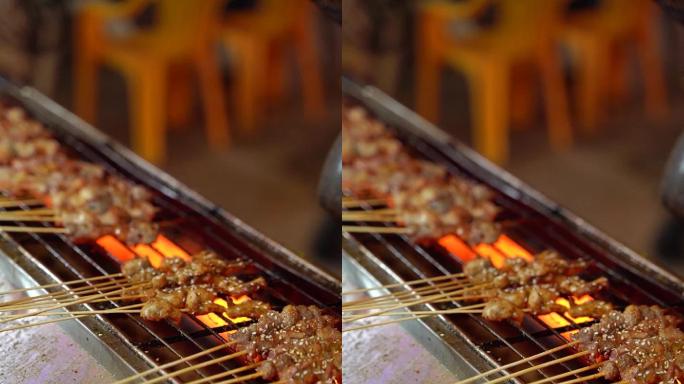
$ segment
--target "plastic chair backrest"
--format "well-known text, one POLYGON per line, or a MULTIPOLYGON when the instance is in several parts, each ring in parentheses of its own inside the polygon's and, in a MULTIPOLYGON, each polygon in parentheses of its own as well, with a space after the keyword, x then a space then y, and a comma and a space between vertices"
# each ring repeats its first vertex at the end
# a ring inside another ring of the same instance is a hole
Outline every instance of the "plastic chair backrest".
POLYGON ((619 33, 626 32, 643 21, 645 17, 649 17, 651 13, 649 9, 651 5, 649 0, 635 0, 629 1, 629 6, 626 5, 624 0, 602 0, 594 11, 596 16, 603 27, 614 33, 619 33))
POLYGON ((566 5, 566 1, 560 0, 500 0, 493 3, 497 6, 498 12, 496 23, 491 27, 498 32, 508 40, 531 41, 535 41, 540 38, 544 38, 549 37, 548 33, 554 29, 559 23, 566 5))
POLYGON ((153 34, 174 45, 195 44, 198 38, 204 38, 209 31, 216 25, 219 6, 223 0, 202 0, 198 1, 186 0, 156 0, 151 2, 156 8, 156 18, 154 24, 148 32, 153 34))

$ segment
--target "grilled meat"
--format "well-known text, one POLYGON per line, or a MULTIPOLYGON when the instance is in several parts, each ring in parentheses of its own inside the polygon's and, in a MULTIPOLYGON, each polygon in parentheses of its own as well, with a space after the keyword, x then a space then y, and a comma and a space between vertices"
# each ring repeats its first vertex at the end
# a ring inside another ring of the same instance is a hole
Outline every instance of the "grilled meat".
POLYGON ((14 196, 30 195, 48 202, 56 213, 57 223, 62 224, 73 239, 80 241, 93 240, 110 233, 128 244, 149 243, 157 238, 158 227, 152 221, 157 210, 151 203, 151 196, 147 190, 108 173, 101 166, 69 158, 64 150, 41 124, 31 119, 20 108, 0 106, 0 189, 14 196))
POLYGON ((573 337, 580 342, 579 349, 590 352, 590 358, 594 361, 605 361, 599 369, 609 381, 624 381, 637 384, 672 383, 684 380, 684 334, 678 327, 679 319, 666 313, 662 308, 655 306, 644 306, 630 305, 623 312, 611 311, 601 318, 601 322, 581 330, 573 337))
POLYGON ((263 374, 265 379, 270 381, 281 380, 294 384, 311 384, 315 383, 328 384, 341 383, 341 365, 342 361, 341 346, 342 341, 338 318, 323 314, 319 308, 312 306, 296 306, 288 305, 280 312, 270 311, 261 316, 256 323, 241 329, 230 337, 236 344, 236 349, 247 351, 250 360, 263 362, 258 369, 263 374))
POLYGON ((153 268, 146 259, 141 258, 132 260, 123 265, 122 272, 129 282, 134 284, 150 282, 150 285, 127 289, 125 295, 140 295, 144 304, 141 311, 141 317, 150 320, 172 319, 177 321, 183 313, 199 315, 215 312, 224 312, 229 317, 246 317, 257 318, 270 309, 269 304, 256 300, 249 300, 236 305, 231 299, 226 300, 227 308, 214 303, 218 297, 237 297, 258 292, 266 286, 266 281, 262 276, 245 282, 235 275, 245 271, 249 266, 247 262, 240 260, 229 262, 222 259, 212 252, 205 251, 193 256, 189 263, 178 257, 165 258, 158 269, 153 268))
POLYGON ((369 116, 361 107, 343 107, 343 165, 342 188, 357 197, 373 196, 386 199, 399 213, 399 223, 411 229, 415 241, 430 240, 448 234, 455 234, 472 244, 494 242, 498 237, 501 228, 494 221, 499 209, 492 203, 493 193, 486 187, 449 174, 443 166, 413 158, 398 140, 392 136, 383 124, 369 116))
MULTIPOLYGON (((536 315, 569 311, 571 316, 584 316, 599 317, 613 309, 610 304, 599 300, 595 300, 581 304, 574 304, 573 298, 603 290, 607 285, 607 279, 603 277, 590 281, 586 281, 576 275, 588 267, 584 261, 569 261, 552 251, 545 251, 534 256, 534 261, 528 262, 519 258, 507 259, 501 269, 495 268, 487 259, 479 258, 464 265, 464 274, 473 284, 487 284, 487 286, 479 290, 479 294, 486 297, 486 305, 483 311, 483 317, 490 320, 498 321, 509 319, 520 322, 525 312, 536 315), (557 303, 558 298, 566 298, 571 304, 571 309, 557 303)), ((477 296, 478 292, 469 291, 469 293, 477 296)))

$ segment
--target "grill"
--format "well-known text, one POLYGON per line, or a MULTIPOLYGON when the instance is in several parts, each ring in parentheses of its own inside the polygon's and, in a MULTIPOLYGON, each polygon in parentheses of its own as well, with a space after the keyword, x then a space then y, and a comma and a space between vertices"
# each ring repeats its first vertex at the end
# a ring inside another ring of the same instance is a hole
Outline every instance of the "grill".
MULTIPOLYGON (((583 277, 594 278, 602 275, 610 278, 610 288, 595 298, 610 301, 621 309, 628 304, 656 304, 684 315, 684 285, 678 278, 644 259, 484 159, 375 88, 360 86, 350 81, 343 81, 343 92, 349 102, 364 106, 379 120, 385 122, 401 141, 417 156, 443 165, 454 174, 481 182, 496 191, 495 201, 503 210, 498 218, 503 224, 503 234, 493 245, 482 244, 471 247, 454 236, 446 236, 429 245, 419 245, 399 234, 343 234, 345 281, 354 280, 358 286, 368 287, 461 272, 462 263, 479 255, 489 258, 495 265, 508 257, 532 258, 534 253, 553 248, 569 259, 584 258, 592 263, 583 277)), ((462 379, 566 343, 570 333, 595 321, 590 318, 572 318, 564 314, 553 314, 537 317, 527 316, 519 328, 508 323, 487 322, 477 315, 465 314, 436 316, 404 323, 404 328, 418 339, 456 376, 462 379)), ((582 367, 582 361, 572 360, 517 377, 516 382, 531 382, 582 367)), ((418 310, 446 309, 459 303, 449 303, 442 307, 438 304, 421 306, 418 310)), ((572 353, 561 351, 533 363, 540 363, 572 353)), ((568 381, 583 375, 587 372, 563 378, 568 381)), ((511 370, 517 371, 531 366, 523 364, 511 370)))
MULTIPOLYGON (((152 260, 174 255, 184 256, 209 248, 226 259, 243 258, 251 261, 270 284, 264 294, 266 300, 277 310, 286 304, 315 305, 338 312, 340 304, 340 285, 338 281, 272 241, 131 153, 31 88, 19 88, 0 80, 0 98, 22 106, 53 132, 58 140, 80 158, 102 165, 111 172, 149 188, 154 195, 154 204, 160 208, 158 219, 162 233, 153 244, 128 247, 111 236, 102 237, 93 243, 75 244, 61 234, 1 234, 0 239, 0 252, 7 256, 10 265, 26 272, 26 277, 20 280, 41 284, 78 279, 119 272, 121 263, 137 256, 147 256, 152 260)), ((115 356, 126 368, 117 367, 114 377, 122 378, 134 371, 142 371, 195 353, 224 341, 227 334, 251 322, 248 318, 232 319, 213 314, 195 317, 184 315, 178 324, 169 321, 147 322, 134 315, 117 314, 82 318, 78 320, 89 334, 101 342, 102 360, 115 356)), ((172 379, 178 382, 198 379, 239 366, 240 362, 229 362, 192 371, 172 379)), ((97 304, 98 309, 115 308, 118 304, 111 302, 97 304)), ((203 360, 195 360, 171 370, 184 368, 203 360)), ((202 358, 206 360, 221 356, 219 352, 202 358)), ((80 309, 95 308, 94 304, 80 309)))

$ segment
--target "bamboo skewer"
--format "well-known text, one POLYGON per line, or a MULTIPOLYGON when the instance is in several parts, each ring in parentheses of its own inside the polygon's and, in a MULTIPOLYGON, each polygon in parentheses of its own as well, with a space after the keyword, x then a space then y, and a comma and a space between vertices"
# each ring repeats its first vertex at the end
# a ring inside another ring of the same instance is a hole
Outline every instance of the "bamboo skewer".
POLYGON ((386 221, 390 222, 399 220, 399 216, 396 210, 392 209, 383 210, 359 211, 342 211, 342 221, 386 221))
MULTIPOLYGON (((41 313, 46 312, 50 310, 63 308, 67 306, 84 303, 91 300, 108 296, 118 292, 123 291, 123 289, 119 289, 121 290, 110 292, 102 293, 94 295, 87 296, 69 303, 55 305, 50 307, 45 308, 33 313, 27 314, 16 315, 4 320, 0 320, 0 324, 15 320, 16 320, 31 316, 41 313)), ((150 284, 146 282, 133 285, 129 288, 137 288, 148 284, 150 284)))
POLYGON ((55 227, 32 227, 10 226, 0 226, 0 231, 4 232, 25 233, 68 233, 67 228, 55 227))
POLYGON ((112 384, 125 384, 153 373, 185 362, 217 351, 224 348, 234 344, 234 342, 230 342, 226 343, 223 343, 216 346, 208 349, 183 358, 170 362, 157 367, 152 368, 129 377, 118 381, 112 384))
POLYGON ((349 214, 357 214, 362 215, 367 214, 390 215, 396 215, 400 212, 397 209, 393 208, 380 208, 382 209, 360 210, 346 210, 342 211, 342 215, 349 214))
MULTIPOLYGON (((426 303, 434 298, 442 298, 442 294, 431 294, 433 295, 424 296, 417 298, 412 299, 393 303, 387 306, 381 306, 378 308, 374 308, 379 310, 375 312, 370 312, 366 314, 362 314, 351 316, 349 316, 350 320, 348 321, 353 321, 368 317, 379 315, 385 313, 394 309, 398 309, 415 305, 420 304, 426 303)), ((442 292, 448 294, 454 294, 461 293, 463 288, 457 287, 453 289, 442 292)))
POLYGON ((36 215, 34 216, 45 215, 52 216, 56 215, 56 211, 52 209, 48 208, 39 208, 37 209, 20 210, 4 211, 0 211, 0 215, 10 214, 13 215, 36 215))
POLYGON ((144 382, 150 384, 156 383, 167 380, 173 377, 192 371, 211 365, 216 364, 242 356, 248 353, 246 351, 241 351, 217 358, 185 368, 177 371, 171 372, 151 380, 144 382))
POLYGON ((56 301, 62 300, 67 301, 74 296, 94 293, 99 292, 110 291, 117 288, 125 288, 131 284, 121 284, 127 282, 123 280, 105 283, 97 286, 88 286, 72 289, 74 290, 56 292, 7 302, 0 306, 0 312, 7 311, 12 311, 25 309, 29 309, 56 301))
MULTIPOLYGON (((13 327, 0 329, 0 333, 17 330, 36 326, 59 322, 64 321, 82 318, 92 316, 95 314, 87 313, 89 314, 74 315, 66 317, 61 317, 44 321, 32 323, 25 324, 13 327)), ((119 313, 117 312, 112 312, 108 314, 119 313)), ((0 321, 1 323, 6 321, 0 321)))
POLYGON ((10 221, 33 222, 56 222, 61 220, 57 217, 45 216, 40 216, 18 215, 0 215, 0 221, 10 221))
POLYGON ((446 275, 429 278, 414 280, 401 283, 397 283, 368 288, 355 289, 353 290, 342 292, 342 296, 347 295, 366 292, 376 290, 382 289, 386 289, 398 287, 402 287, 408 285, 412 285, 429 282, 437 281, 459 277, 465 276, 465 273, 458 273, 456 274, 446 275))
MULTIPOLYGON (((490 298, 492 296, 484 295, 460 295, 458 296, 450 296, 443 299, 433 301, 425 304, 435 304, 445 302, 457 301, 464 300, 477 300, 490 298)), ((398 300, 380 304, 379 305, 356 308, 347 309, 343 308, 343 312, 355 312, 375 310, 384 309, 389 307, 397 303, 405 303, 405 300, 398 300)))
MULTIPOLYGON (((104 302, 119 301, 119 300, 124 301, 124 300, 128 301, 137 299, 145 297, 147 295, 141 294, 137 295, 132 295, 110 296, 100 299, 96 299, 79 304, 92 304, 104 302)), ((12 312, 28 310, 33 309, 43 309, 55 304, 54 302, 47 302, 43 303, 40 303, 34 306, 29 306, 21 308, 16 308, 5 311, 7 312, 13 311, 12 312)), ((57 302, 63 304, 67 307, 72 305, 76 305, 76 299, 73 300, 57 302)), ((38 312, 33 312, 28 315, 32 315, 38 312)))
MULTIPOLYGON (((358 306, 347 308, 343 307, 343 312, 355 312, 377 310, 386 308, 399 303, 405 303, 409 300, 419 299, 422 296, 416 295, 416 297, 405 297, 398 300, 390 300, 378 303, 373 303, 368 305, 358 306)), ((451 296, 445 299, 436 300, 429 303, 432 304, 442 302, 464 300, 476 300, 489 298, 491 296, 483 295, 459 295, 455 296, 451 296)), ((434 294, 434 292, 421 293, 424 294, 434 294)), ((462 286, 458 286, 454 288, 462 288, 462 286)), ((436 290, 435 292, 439 292, 441 290, 436 290)))
POLYGON ((581 351, 574 354, 560 358, 556 359, 521 370, 498 378, 488 382, 490 384, 494 384, 507 381, 511 379, 533 371, 548 367, 549 366, 557 364, 577 358, 584 356, 590 353, 589 351, 581 351))
POLYGON ((123 273, 117 273, 113 274, 107 275, 68 281, 59 283, 55 283, 25 288, 21 288, 8 291, 0 292, 0 296, 13 293, 18 293, 32 290, 36 290, 56 287, 60 286, 80 283, 89 282, 110 278, 116 277, 123 276, 123 273))
POLYGON ((24 206, 29 205, 44 205, 44 202, 39 200, 33 199, 22 199, 24 200, 18 199, 20 200, 6 200, 0 201, 0 208, 8 208, 24 206))
POLYGON ((253 374, 247 375, 232 379, 218 382, 217 384, 233 384, 245 381, 259 378, 263 377, 263 373, 259 372, 253 374))
POLYGON ((467 384, 477 380, 518 365, 536 360, 537 359, 551 354, 570 347, 575 345, 579 343, 579 341, 574 341, 572 342, 563 344, 563 345, 547 350, 537 354, 490 370, 471 377, 457 382, 454 384, 467 384))
MULTIPOLYGON (((343 329, 342 333, 377 327, 379 326, 402 322, 411 320, 415 320, 427 317, 440 315, 442 314, 430 311, 425 311, 425 314, 414 314, 411 312, 405 312, 404 314, 409 316, 397 319, 393 319, 381 322, 368 324, 356 327, 351 328, 343 329)), ((465 307, 461 307, 451 310, 450 314, 463 314, 472 313, 471 309, 467 309, 471 306, 467 306, 465 307)))
POLYGON ((389 320, 381 322, 373 323, 351 328, 347 328, 342 330, 343 333, 355 331, 372 328, 391 324, 398 323, 411 320, 416 320, 434 315, 410 315, 403 318, 389 320))
POLYGON ((241 367, 209 376, 202 379, 195 380, 185 384, 201 384, 210 381, 224 378, 224 377, 232 375, 255 368, 262 364, 261 362, 256 363, 241 367))
POLYGON ((482 313, 481 308, 485 306, 485 303, 479 303, 471 306, 466 306, 443 310, 436 310, 432 311, 428 310, 424 311, 397 312, 392 312, 384 313, 383 316, 400 316, 409 314, 416 315, 435 315, 448 314, 471 313, 482 313))
POLYGON ((460 288, 457 290, 445 293, 423 297, 423 298, 396 305, 379 311, 367 314, 357 315, 352 317, 348 322, 354 321, 373 316, 377 316, 395 309, 399 309, 415 305, 426 303, 432 300, 442 299, 448 296, 452 296, 453 294, 465 292, 471 290, 482 288, 486 286, 490 285, 490 283, 484 283, 465 288, 460 288))
POLYGON ((361 200, 347 199, 343 199, 341 203, 342 203, 342 208, 354 208, 358 207, 369 206, 386 205, 387 203, 386 199, 375 199, 361 200))
POLYGON ((371 222, 390 223, 394 223, 398 221, 398 217, 384 216, 356 216, 342 215, 342 221, 356 221, 371 222))
POLYGON ((348 307, 350 310, 374 304, 378 304, 384 302, 389 302, 396 301, 405 297, 420 294, 426 294, 453 287, 464 287, 467 282, 466 280, 458 280, 417 288, 407 291, 392 293, 385 295, 352 301, 343 304, 343 311, 348 307))
MULTIPOLYGON (((144 303, 139 303, 117 308, 102 310, 75 311, 69 311, 49 312, 43 313, 35 316, 55 316, 91 314, 93 315, 98 314, 126 313, 139 313, 141 310, 132 308, 139 308, 145 305, 144 303)), ((0 315, 0 318, 8 317, 8 315, 0 315)))
POLYGON ((578 378, 571 380, 565 381, 558 384, 573 384, 581 382, 585 382, 587 381, 596 379, 605 376, 605 372, 600 372, 598 373, 578 378))
MULTIPOLYGON (((424 301, 404 302, 400 305, 384 306, 379 308, 375 308, 379 311, 369 313, 364 315, 351 315, 343 318, 343 323, 348 323, 359 320, 363 318, 375 317, 384 315, 395 309, 399 309, 406 308, 416 305, 421 304, 432 304, 440 302, 449 301, 459 300, 463 296, 447 296, 446 298, 438 301, 432 301, 428 300, 424 301)), ((486 305, 481 303, 478 305, 486 305)))
POLYGON ((59 297, 68 296, 72 296, 77 293, 81 294, 98 291, 98 290, 108 288, 113 285, 126 286, 127 279, 122 278, 91 285, 86 285, 81 287, 66 289, 68 290, 52 292, 35 296, 31 296, 6 302, 0 303, 0 311, 7 307, 11 307, 28 303, 33 303, 48 300, 53 300, 59 297))
POLYGON ((53 323, 70 320, 90 316, 88 315, 75 315, 77 316, 58 318, 44 321, 40 322, 24 324, 22 325, 8 328, 4 328, 0 329, 0 333, 17 330, 25 328, 31 327, 53 323))
POLYGON ((342 232, 353 233, 368 233, 391 234, 409 234, 413 232, 413 230, 409 228, 401 227, 393 227, 371 226, 342 226, 342 232))
POLYGON ((543 384, 549 382, 569 376, 587 371, 593 369, 600 367, 603 363, 596 363, 591 365, 580 368, 543 379, 535 381, 528 384, 543 384))

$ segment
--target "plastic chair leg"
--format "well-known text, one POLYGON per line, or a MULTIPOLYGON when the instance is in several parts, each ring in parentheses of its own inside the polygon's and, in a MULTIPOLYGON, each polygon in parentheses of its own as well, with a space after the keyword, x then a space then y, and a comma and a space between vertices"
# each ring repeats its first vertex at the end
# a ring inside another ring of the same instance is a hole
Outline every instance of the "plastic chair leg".
POLYGON ((305 114, 310 117, 317 118, 323 115, 325 108, 325 98, 323 90, 322 79, 320 71, 320 64, 313 37, 317 35, 312 33, 311 28, 308 28, 308 23, 304 23, 296 27, 295 38, 295 42, 297 53, 297 58, 302 85, 302 92, 305 114))
POLYGON ((607 54, 606 48, 594 41, 588 41, 583 44, 579 53, 581 60, 579 64, 579 72, 576 99, 579 117, 583 130, 590 133, 595 131, 603 109, 601 90, 605 74, 606 74, 607 54))
MULTIPOLYGON (((235 94, 236 92, 237 108, 236 113, 242 129, 249 132, 255 129, 263 100, 260 96, 263 90, 264 83, 263 78, 267 70, 266 66, 268 54, 267 46, 261 41, 249 36, 244 35, 239 37, 233 38, 227 45, 237 48, 238 61, 235 94)), ((271 81, 270 75, 266 84, 271 81)))
POLYGON ((161 163, 165 157, 166 140, 165 135, 165 122, 166 112, 164 108, 166 99, 166 72, 163 65, 152 65, 148 63, 140 67, 145 67, 128 75, 129 96, 132 121, 132 138, 134 150, 152 163, 161 163))
POLYGON ((537 111, 536 102, 535 82, 531 72, 525 68, 513 72, 511 83, 512 90, 511 105, 511 120, 513 128, 520 128, 530 126, 537 111))
POLYGON ((474 147, 480 152, 495 163, 503 163, 508 159, 509 143, 508 125, 509 121, 509 107, 508 103, 510 74, 508 66, 490 61, 481 65, 475 74, 470 76, 473 111, 474 147))
POLYGON ((274 41, 269 43, 267 48, 268 62, 268 68, 266 69, 268 74, 268 81, 265 87, 262 91, 266 97, 265 98, 270 105, 279 105, 285 96, 287 85, 286 59, 285 61, 284 48, 281 42, 274 41))
POLYGON ((423 117, 432 122, 437 122, 440 111, 440 97, 441 63, 441 59, 433 42, 430 41, 431 31, 429 21, 423 21, 420 25, 420 32, 417 41, 416 54, 415 99, 416 111, 423 117))
POLYGON ((653 38, 649 33, 644 33, 638 38, 637 45, 637 50, 641 68, 644 79, 644 85, 645 105, 647 114, 653 118, 660 118, 667 114, 668 108, 662 61, 653 38))
POLYGON ((178 128, 185 127, 189 124, 192 113, 193 101, 192 95, 193 91, 192 77, 192 73, 186 65, 178 65, 172 67, 170 70, 168 86, 169 90, 168 101, 168 114, 169 126, 178 128))
POLYGON ((552 48, 541 49, 540 63, 545 104, 549 134, 549 139, 553 148, 558 149, 564 149, 568 147, 572 144, 572 131, 568 111, 567 93, 561 67, 558 58, 556 50, 552 48))
POLYGON ((614 47, 610 54, 610 73, 607 74, 609 83, 607 88, 610 90, 611 94, 610 100, 616 105, 624 103, 628 98, 630 93, 629 84, 629 69, 627 53, 625 47, 614 47))
POLYGON ((229 133, 229 125, 227 116, 223 82, 221 76, 217 63, 217 60, 213 50, 213 46, 208 46, 197 53, 195 65, 197 69, 205 116, 206 132, 210 146, 217 149, 224 148, 229 145, 230 140, 229 133))
POLYGON ((95 123, 96 118, 97 100, 97 88, 98 64, 94 57, 84 49, 75 49, 74 70, 74 110, 76 114, 86 121, 92 124, 95 123))

